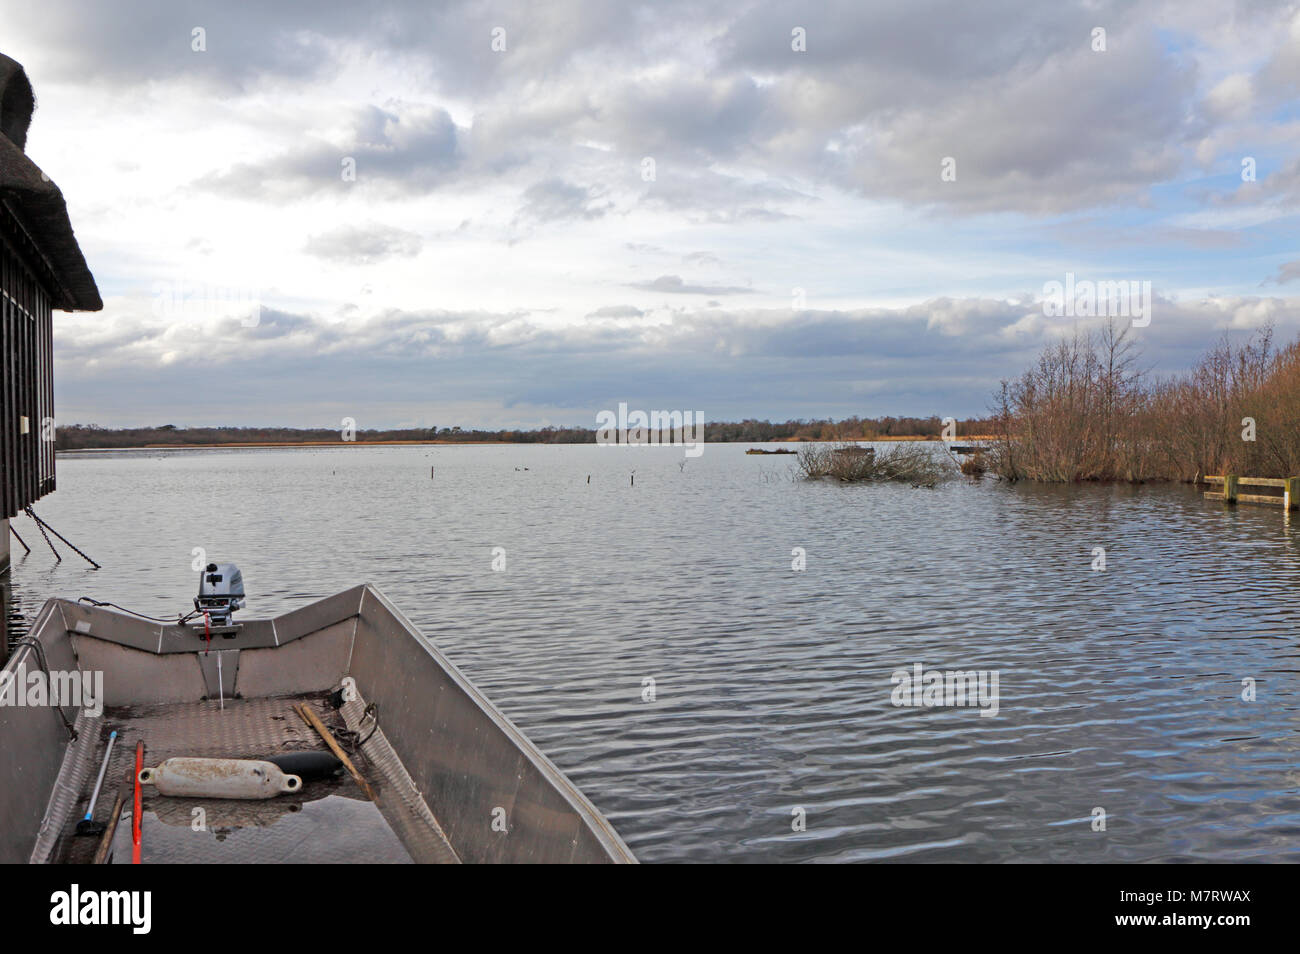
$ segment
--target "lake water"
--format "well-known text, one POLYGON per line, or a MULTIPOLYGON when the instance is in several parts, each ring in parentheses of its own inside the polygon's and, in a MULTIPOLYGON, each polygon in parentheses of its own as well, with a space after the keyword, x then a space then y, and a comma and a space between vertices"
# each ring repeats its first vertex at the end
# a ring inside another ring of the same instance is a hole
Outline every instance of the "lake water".
POLYGON ((642 861, 1300 861, 1300 691, 1297 687, 1300 571, 1296 518, 1269 507, 1222 508, 1187 487, 1042 487, 957 480, 933 490, 796 482, 790 457, 745 456, 745 445, 711 445, 694 460, 677 449, 580 446, 443 446, 112 453, 60 457, 57 490, 36 511, 105 566, 95 573, 69 551, 57 565, 26 516, 14 521, 34 552, 14 555, 13 588, 19 611, 31 616, 47 596, 94 596, 155 616, 189 610, 197 583, 192 548, 243 568, 250 617, 275 614, 367 580, 382 588, 606 813, 642 861), (984 718, 977 707, 894 707, 892 673, 921 662, 927 669, 996 671, 1000 711, 984 718), (807 569, 792 570, 793 549, 804 548, 807 569), (1255 680, 1256 701, 1242 701, 1245 678, 1255 680), (1105 547, 1106 570, 1094 570, 1094 547, 1105 547), (494 547, 505 548, 505 570, 493 570, 494 547), (1105 809, 1106 831, 1093 831, 1096 808, 1105 809), (642 701, 645 679, 654 679, 654 701, 642 701), (807 830, 792 831, 800 808, 807 830))

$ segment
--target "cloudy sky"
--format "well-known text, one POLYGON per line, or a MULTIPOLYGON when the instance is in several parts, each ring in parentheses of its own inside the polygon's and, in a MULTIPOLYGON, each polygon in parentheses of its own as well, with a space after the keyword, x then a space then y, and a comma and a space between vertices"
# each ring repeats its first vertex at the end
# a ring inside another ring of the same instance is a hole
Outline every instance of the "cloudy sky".
POLYGON ((101 314, 56 315, 57 401, 61 423, 334 425, 349 415, 360 427, 591 424, 602 407, 699 410, 709 419, 984 412, 992 389, 1074 321, 1043 315, 1044 283, 1055 280, 1151 281, 1155 300, 1151 324, 1137 331, 1148 366, 1178 372, 1225 332, 1239 337, 1271 321, 1285 341, 1300 335, 1300 8, 1262 0, 1203 4, 1106 0, 1073 3, 940 0, 826 2, 338 2, 236 4, 198 0, 0 2, 0 50, 25 64, 39 100, 27 152, 60 185, 107 306, 101 314))

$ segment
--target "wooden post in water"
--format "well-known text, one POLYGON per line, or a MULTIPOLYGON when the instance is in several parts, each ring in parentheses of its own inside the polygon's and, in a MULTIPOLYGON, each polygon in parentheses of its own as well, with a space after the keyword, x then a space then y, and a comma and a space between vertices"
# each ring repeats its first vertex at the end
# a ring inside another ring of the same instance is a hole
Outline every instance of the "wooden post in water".
POLYGON ((1238 475, 1224 475, 1224 485, 1223 498, 1225 503, 1233 504, 1237 503, 1238 484, 1238 475))
POLYGON ((1291 477, 1286 479, 1284 487, 1284 509, 1288 511, 1300 509, 1300 477, 1291 477))

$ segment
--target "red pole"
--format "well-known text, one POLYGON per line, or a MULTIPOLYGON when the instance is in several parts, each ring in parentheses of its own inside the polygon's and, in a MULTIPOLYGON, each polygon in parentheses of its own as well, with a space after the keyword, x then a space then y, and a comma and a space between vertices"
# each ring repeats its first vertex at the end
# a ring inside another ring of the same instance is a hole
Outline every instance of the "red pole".
POLYGON ((135 763, 136 771, 134 786, 134 800, 132 830, 133 847, 132 852, 132 864, 141 864, 141 804, 142 800, 141 787, 139 776, 143 768, 143 762, 144 744, 142 740, 137 742, 135 763))

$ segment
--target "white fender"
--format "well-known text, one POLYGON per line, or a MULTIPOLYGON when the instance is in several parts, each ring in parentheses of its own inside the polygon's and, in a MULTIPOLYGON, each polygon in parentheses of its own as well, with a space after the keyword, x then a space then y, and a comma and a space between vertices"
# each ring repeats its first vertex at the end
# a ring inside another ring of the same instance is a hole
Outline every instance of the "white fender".
POLYGON ((299 791, 303 785, 300 776, 284 774, 279 767, 269 761, 205 758, 173 757, 155 767, 145 768, 138 774, 141 785, 152 784, 160 794, 167 796, 243 799, 267 799, 279 794, 299 791))

